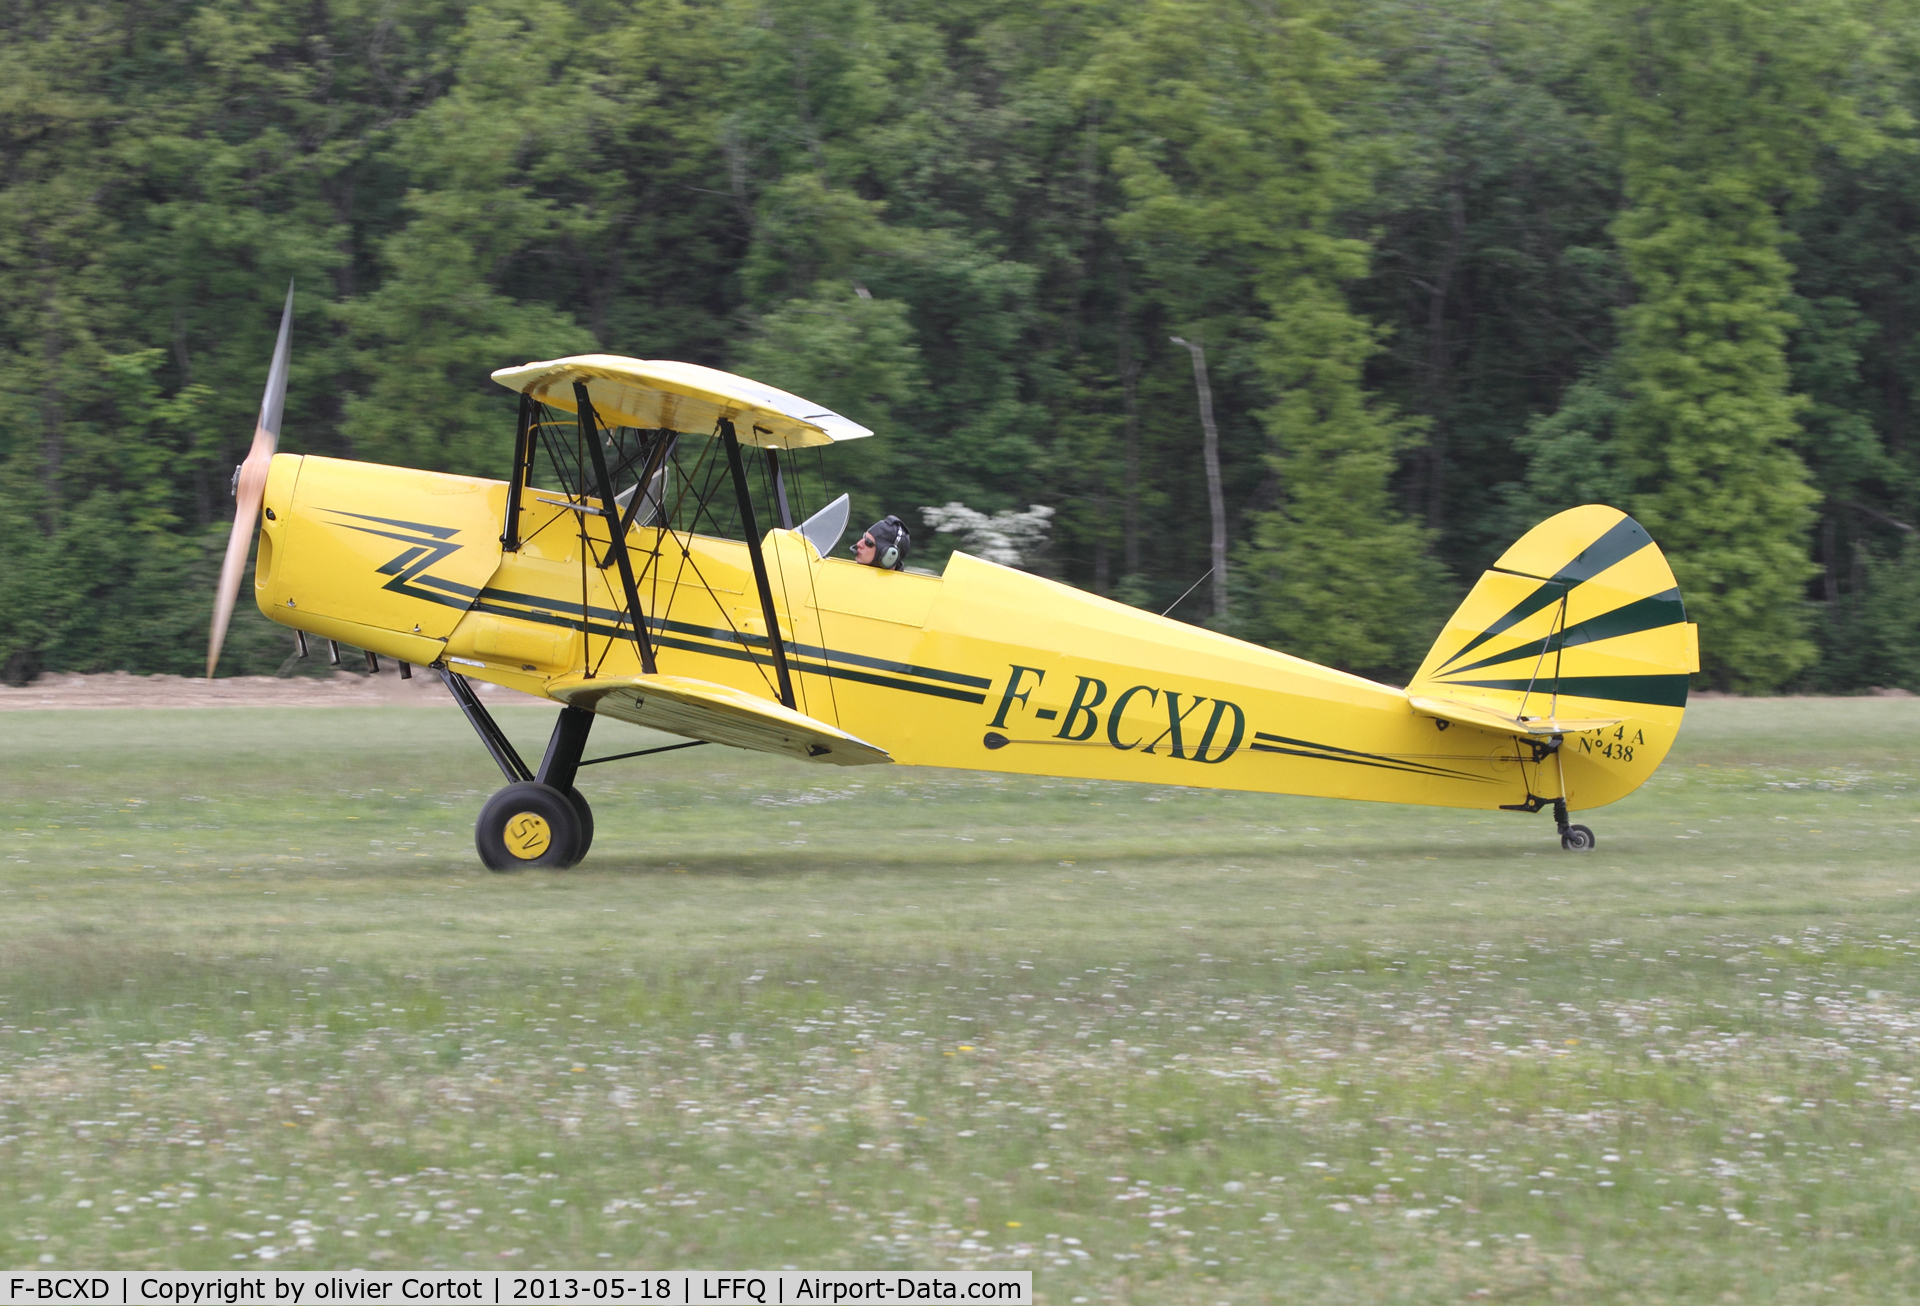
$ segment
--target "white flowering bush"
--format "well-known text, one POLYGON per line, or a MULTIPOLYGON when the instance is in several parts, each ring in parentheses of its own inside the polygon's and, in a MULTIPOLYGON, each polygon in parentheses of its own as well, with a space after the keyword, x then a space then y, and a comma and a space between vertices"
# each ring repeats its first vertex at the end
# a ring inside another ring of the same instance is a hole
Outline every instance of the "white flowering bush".
POLYGON ((988 561, 1011 567, 1018 567, 1043 545, 1049 532, 1054 508, 1034 504, 1024 511, 1006 511, 989 516, 958 501, 952 501, 941 507, 921 507, 921 514, 936 530, 963 535, 967 551, 988 561))

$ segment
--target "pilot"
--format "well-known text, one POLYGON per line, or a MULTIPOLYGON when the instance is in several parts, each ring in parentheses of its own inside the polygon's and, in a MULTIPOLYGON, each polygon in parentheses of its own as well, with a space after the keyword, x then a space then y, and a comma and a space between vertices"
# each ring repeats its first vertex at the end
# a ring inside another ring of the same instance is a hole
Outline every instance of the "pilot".
POLYGON ((901 570, 910 548, 910 534, 906 526, 897 516, 889 515, 869 528, 849 549, 860 564, 884 569, 901 570))

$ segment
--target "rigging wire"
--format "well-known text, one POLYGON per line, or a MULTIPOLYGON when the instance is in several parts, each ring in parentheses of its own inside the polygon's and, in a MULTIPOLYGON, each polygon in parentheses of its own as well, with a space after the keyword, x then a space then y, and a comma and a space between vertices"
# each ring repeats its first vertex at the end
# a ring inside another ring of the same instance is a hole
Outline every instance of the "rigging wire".
MULTIPOLYGON (((725 521, 715 502, 722 483, 714 438, 703 447, 690 473, 680 463, 679 432, 595 427, 611 456, 610 481, 633 475, 635 494, 651 494, 651 485, 642 486, 633 468, 649 463, 659 440, 672 442, 660 462, 660 494, 652 502, 654 538, 641 569, 649 585, 648 613, 628 612, 617 625, 665 627, 659 600, 663 582, 677 595, 689 570, 708 596, 734 644, 742 649, 770 692, 775 692, 769 669, 772 659, 755 654, 752 637, 741 630, 721 594, 705 575, 691 548, 703 517, 719 539, 742 537, 745 522, 737 503, 725 521), (669 577, 664 549, 670 539, 679 555, 669 577)), ((598 658, 593 655, 593 586, 587 570, 590 560, 605 584, 605 561, 599 555, 584 511, 590 497, 586 480, 587 453, 578 421, 538 403, 532 433, 570 510, 553 511, 560 506, 551 498, 533 500, 549 506, 548 519, 522 539, 527 544, 568 514, 574 516, 581 559, 581 619, 583 666, 589 676, 599 675, 621 635, 609 632, 598 658)), ((805 570, 833 715, 837 721, 839 710, 819 600, 814 563, 805 570)), ((776 519, 771 467, 761 464, 759 489, 771 521, 776 519)), ((788 603, 788 624, 797 625, 782 553, 776 548, 776 562, 781 572, 781 598, 788 603)), ((791 498, 806 507, 805 487, 796 461, 789 458, 791 498)), ((617 507, 602 505, 608 525, 608 553, 623 516, 617 507)), ((826 483, 823 450, 815 449, 821 487, 826 483)), ((608 606, 616 612, 622 606, 608 586, 608 606)), ((529 483, 536 455, 529 454, 529 483)), ((768 637, 756 637, 771 649, 768 637)), ((803 675, 801 693, 808 693, 803 675)))
POLYGON ((719 520, 710 507, 710 501, 719 484, 714 453, 719 446, 718 437, 709 441, 695 464, 695 477, 704 468, 708 468, 707 489, 704 494, 699 493, 690 478, 688 489, 696 492, 695 503, 687 528, 687 542, 680 545, 680 567, 676 574, 675 585, 680 584, 679 578, 690 567, 702 588, 706 590, 722 620, 727 626, 735 643, 748 653, 746 660, 758 671, 772 696, 777 699, 779 695, 767 671, 772 659, 764 661, 753 656, 750 642, 735 624, 728 609, 693 558, 690 547, 701 511, 705 509, 708 519, 720 534, 719 520))
MULTIPOLYGON (((842 719, 837 699, 837 677, 833 674, 830 643, 826 636, 825 618, 818 600, 817 573, 827 559, 823 553, 819 564, 810 564, 808 570, 809 590, 815 613, 821 660, 826 669, 825 676, 829 699, 833 707, 833 724, 840 725, 842 719)), ((824 447, 816 445, 814 463, 818 475, 820 505, 824 506, 827 501, 826 465, 824 459, 824 447)))
POLYGON ((1160 614, 1163 618, 1168 615, 1214 573, 1213 567, 1209 567, 1209 569, 1160 614))
MULTIPOLYGON (((799 633, 799 622, 794 613, 795 607, 788 588, 784 564, 787 541, 785 537, 796 533, 783 525, 777 532, 773 563, 779 572, 781 597, 787 604, 787 627, 797 640, 799 633)), ((806 715, 812 715, 805 668, 799 663, 797 649, 793 661, 793 671, 803 674, 796 675, 799 697, 806 715)), ((771 463, 762 460, 762 482, 769 500, 770 511, 778 507, 771 502, 775 496, 771 463)), ((816 625, 819 610, 815 607, 816 625)), ((770 530, 768 535, 775 535, 776 531, 770 530)), ((782 520, 776 515, 773 520, 782 520)), ((808 573, 811 581, 811 568, 808 573)))
MULTIPOLYGON (((590 665, 589 676, 596 675, 612 647, 613 638, 609 636, 598 663, 593 660, 591 650, 591 625, 590 590, 587 575, 587 561, 591 546, 584 513, 577 513, 579 551, 581 559, 581 621, 585 659, 590 665)), ((575 469, 584 472, 584 444, 580 435, 581 422, 576 421, 574 428, 575 469)), ((576 483, 580 486, 578 501, 584 506, 586 499, 583 474, 578 476, 576 483)))
MULTIPOLYGON (((621 476, 631 473, 636 461, 643 458, 650 452, 659 433, 635 428, 622 427, 602 429, 602 439, 615 455, 614 469, 609 472, 609 486, 617 486, 621 476)), ((614 534, 625 525, 625 516, 619 508, 617 493, 613 502, 602 506, 602 519, 608 527, 607 552, 596 556, 596 564, 609 591, 609 602, 617 611, 621 604, 604 578, 607 567, 615 564, 613 556, 614 534)), ((626 624, 637 638, 644 638, 645 610, 626 613, 626 624)), ((592 674, 597 676, 618 640, 611 635, 598 663, 594 664, 592 674)), ((644 492, 635 476, 634 494, 644 492)), ((589 544, 584 535, 586 518, 582 516, 583 546, 589 544)))

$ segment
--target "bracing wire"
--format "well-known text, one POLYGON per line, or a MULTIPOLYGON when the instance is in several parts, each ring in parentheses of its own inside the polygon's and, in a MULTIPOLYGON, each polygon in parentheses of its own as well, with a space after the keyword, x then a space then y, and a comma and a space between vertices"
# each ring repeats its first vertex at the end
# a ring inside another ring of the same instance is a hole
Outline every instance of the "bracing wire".
POLYGON ((1182 602, 1195 591, 1198 587, 1214 574, 1213 570, 1210 566, 1209 569, 1160 614, 1163 618, 1172 612, 1182 602))
MULTIPOLYGON (((782 538, 777 539, 774 551, 774 564, 779 573, 780 596, 787 606, 787 628, 792 640, 797 640, 800 633, 796 609, 789 591, 784 565, 786 548, 784 536, 792 533, 783 526, 776 526, 769 529, 769 535, 777 530, 782 538)), ((796 649, 790 665, 795 680, 802 711, 812 716, 807 678, 796 649)), ((761 459, 761 464, 761 481, 772 519, 779 522, 777 500, 770 466, 761 459)))
MULTIPOLYGON (((672 442, 660 460, 660 493, 652 505, 653 546, 643 552, 639 577, 648 583, 648 614, 629 612, 626 621, 665 627, 666 614, 659 611, 662 586, 677 594, 691 572, 694 583, 704 590, 734 643, 744 651, 770 693, 777 697, 768 659, 753 656, 751 642, 700 565, 691 546, 704 521, 720 539, 743 535, 744 521, 737 504, 726 521, 716 499, 723 484, 715 438, 706 442, 690 471, 682 465, 676 432, 596 427, 609 453, 609 477, 617 488, 621 477, 635 478, 634 494, 649 495, 653 486, 638 483, 660 440, 672 442), (670 575, 665 550, 670 543, 676 554, 670 575)), ((583 506, 589 501, 588 460, 578 422, 540 403, 535 412, 534 434, 559 490, 569 504, 583 506)), ((597 676, 620 639, 618 632, 607 635, 597 657, 593 649, 593 591, 589 562, 604 574, 606 561, 600 558, 584 512, 552 512, 525 540, 530 542, 565 516, 575 516, 581 559, 581 616, 583 668, 597 676)), ((807 586, 835 719, 839 712, 813 564, 807 565, 807 586)), ((761 464, 757 489, 770 522, 779 520, 770 466, 761 464)), ((786 465, 790 506, 798 505, 803 519, 807 500, 797 461, 789 457, 786 465)), ((776 548, 782 599, 788 606, 787 623, 797 637, 799 623, 782 553, 776 548)), ((622 523, 617 505, 606 505, 610 553, 613 533, 622 523)), ((824 460, 816 449, 821 485, 825 484, 824 460)), ((809 695, 808 677, 802 674, 800 693, 809 695)), ((618 609, 622 604, 608 592, 609 606, 618 609)))
MULTIPOLYGON (((807 570, 810 602, 814 613, 820 660, 824 668, 824 678, 833 714, 833 724, 841 725, 841 716, 837 700, 837 687, 831 661, 831 648, 826 632, 825 617, 818 599, 817 572, 826 560, 823 556, 818 563, 809 563, 807 570)), ((820 486, 819 500, 822 505, 827 501, 824 451, 816 446, 814 459, 820 486)), ((800 478, 796 459, 796 496, 800 478)))
MULTIPOLYGON (((1523 695, 1516 716, 1523 719, 1528 701, 1539 678, 1547 653, 1551 647, 1554 634, 1563 627, 1567 603, 1567 592, 1563 591, 1560 602, 1544 636, 1540 652, 1536 659, 1536 664, 1523 695)), ((1557 710, 1558 666, 1556 662, 1556 676, 1549 717, 1557 710)))
MULTIPOLYGON (((687 539, 683 544, 674 536, 681 555, 675 581, 676 587, 689 567, 712 600, 715 609, 738 645, 750 651, 751 645, 736 625, 728 609, 693 558, 690 546, 703 508, 717 535, 722 533, 717 515, 711 510, 710 500, 721 480, 713 469, 718 466, 713 452, 718 448, 719 440, 709 440, 696 463, 694 477, 688 478, 688 484, 676 504, 676 513, 689 491, 695 495, 695 502, 686 527, 687 539), (703 469, 708 469, 708 487, 703 495, 695 484, 703 469)), ((765 663, 750 657, 748 662, 755 667, 773 697, 779 696, 765 663)))

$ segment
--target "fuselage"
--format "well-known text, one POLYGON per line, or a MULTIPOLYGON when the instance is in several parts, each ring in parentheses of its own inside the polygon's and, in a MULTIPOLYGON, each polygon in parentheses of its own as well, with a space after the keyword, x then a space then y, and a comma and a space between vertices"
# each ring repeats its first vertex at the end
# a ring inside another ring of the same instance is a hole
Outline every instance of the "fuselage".
MULTIPOLYGON (((1543 759, 1511 737, 1415 712, 1405 691, 1113 602, 1036 576, 956 553, 940 577, 885 571, 819 555, 798 531, 772 530, 763 541, 778 627, 786 647, 798 710, 884 748, 898 763, 1488 809, 1562 791, 1576 810, 1612 802, 1640 784, 1670 748, 1680 717, 1657 709, 1577 738, 1543 759)), ((638 651, 601 561, 609 538, 603 518, 582 516, 560 493, 525 490, 517 551, 501 549, 506 483, 285 453, 272 460, 254 589, 261 612, 280 623, 420 665, 444 664, 462 674, 543 697, 554 680, 639 675, 638 651)), ((691 677, 776 699, 771 646, 745 543, 636 526, 627 537, 660 674, 691 677)))

